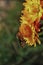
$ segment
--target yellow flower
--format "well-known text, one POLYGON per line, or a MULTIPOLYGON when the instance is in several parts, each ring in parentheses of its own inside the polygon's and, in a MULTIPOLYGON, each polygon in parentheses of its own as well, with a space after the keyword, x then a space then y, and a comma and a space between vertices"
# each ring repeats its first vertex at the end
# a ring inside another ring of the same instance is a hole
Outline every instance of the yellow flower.
POLYGON ((39 39, 38 32, 40 32, 40 27, 39 29, 40 25, 40 20, 42 16, 43 12, 43 9, 41 3, 40 5, 41 0, 27 0, 25 1, 27 2, 23 3, 24 7, 24 11, 23 9, 22 14, 23 14, 20 18, 20 22, 21 24, 19 28, 19 34, 20 40, 22 37, 25 41, 25 43, 31 46, 33 45, 36 46, 36 42, 38 42, 40 44, 41 43, 39 39))

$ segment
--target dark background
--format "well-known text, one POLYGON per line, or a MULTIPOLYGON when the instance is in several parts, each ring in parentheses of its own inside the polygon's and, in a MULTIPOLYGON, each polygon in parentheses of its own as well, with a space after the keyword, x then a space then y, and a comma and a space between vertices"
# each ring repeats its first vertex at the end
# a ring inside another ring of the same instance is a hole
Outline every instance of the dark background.
MULTIPOLYGON (((21 4, 25 1, 23 0, 0 0, 0 65, 43 65, 43 31, 42 31, 39 33, 41 42, 41 45, 36 44, 38 45, 34 48, 34 46, 30 47, 27 45, 26 44, 23 48, 20 46, 20 42, 16 35, 17 34, 20 23, 19 21, 21 14, 21 10, 23 9, 23 5, 21 4)), ((43 20, 39 21, 42 23, 40 24, 43 24, 43 20)), ((43 30, 43 27, 40 28, 43 30)))

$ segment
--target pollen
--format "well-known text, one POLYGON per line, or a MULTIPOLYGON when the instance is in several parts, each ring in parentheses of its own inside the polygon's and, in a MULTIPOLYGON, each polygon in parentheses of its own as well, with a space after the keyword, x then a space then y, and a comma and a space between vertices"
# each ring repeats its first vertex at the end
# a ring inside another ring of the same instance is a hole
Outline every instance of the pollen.
POLYGON ((20 39, 25 40, 25 44, 30 45, 28 46, 33 46, 33 44, 35 48, 36 47, 36 43, 41 44, 41 41, 39 39, 39 35, 38 34, 40 31, 40 21, 42 16, 43 18, 43 0, 25 0, 24 4, 23 2, 24 10, 22 10, 22 14, 24 15, 21 15, 20 20, 20 24, 21 22, 19 29, 19 34, 18 35, 20 39))

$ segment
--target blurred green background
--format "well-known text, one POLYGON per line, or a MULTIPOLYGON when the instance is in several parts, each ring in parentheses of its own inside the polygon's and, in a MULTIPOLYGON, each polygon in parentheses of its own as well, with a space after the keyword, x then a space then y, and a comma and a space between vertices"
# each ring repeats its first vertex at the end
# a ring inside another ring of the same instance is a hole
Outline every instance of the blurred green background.
MULTIPOLYGON (((40 35, 41 45, 36 44, 38 45, 34 48, 33 46, 31 47, 30 47, 27 45, 26 45, 22 48, 20 44, 20 42, 16 35, 17 34, 20 23, 19 21, 21 14, 21 10, 23 9, 23 5, 21 4, 26 0, 0 0, 0 65, 43 65, 43 32, 42 30, 39 34, 40 35)), ((39 21, 42 23, 40 24, 43 24, 43 20, 39 21)), ((43 30, 43 26, 40 28, 43 30)))

